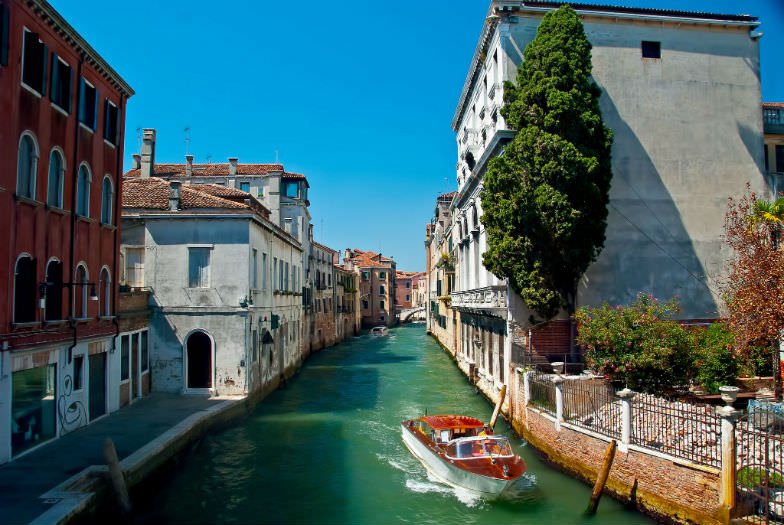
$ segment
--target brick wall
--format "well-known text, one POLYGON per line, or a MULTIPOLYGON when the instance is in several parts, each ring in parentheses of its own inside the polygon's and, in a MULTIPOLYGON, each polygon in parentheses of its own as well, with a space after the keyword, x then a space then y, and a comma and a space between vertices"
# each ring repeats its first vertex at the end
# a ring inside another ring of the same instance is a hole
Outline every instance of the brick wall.
POLYGON ((564 356, 570 354, 570 321, 566 320, 555 320, 541 327, 533 329, 532 334, 532 344, 534 352, 538 355, 548 357, 552 361, 559 361, 563 360, 564 356))

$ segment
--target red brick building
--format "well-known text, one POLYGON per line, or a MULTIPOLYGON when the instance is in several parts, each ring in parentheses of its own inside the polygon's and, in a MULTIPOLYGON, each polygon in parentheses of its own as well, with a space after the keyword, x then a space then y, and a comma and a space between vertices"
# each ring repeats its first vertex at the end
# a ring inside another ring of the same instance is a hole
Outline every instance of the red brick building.
POLYGON ((110 411, 117 403, 109 386, 114 376, 110 356, 116 330, 119 201, 123 152, 123 136, 126 101, 135 92, 89 44, 44 0, 4 0, 0 5, 0 209, 2 215, 0 273, 5 282, 0 288, 0 356, 4 371, 0 384, 0 464, 43 442, 84 425, 110 411))
POLYGON ((349 270, 358 270, 360 274, 359 292, 360 296, 360 312, 362 328, 367 329, 381 325, 393 326, 396 321, 394 299, 396 264, 394 260, 371 251, 365 251, 354 249, 346 249, 344 256, 344 267, 349 270))
POLYGON ((422 272, 410 272, 396 271, 395 292, 395 303, 398 308, 411 308, 415 301, 414 292, 414 281, 420 276, 425 274, 422 272))

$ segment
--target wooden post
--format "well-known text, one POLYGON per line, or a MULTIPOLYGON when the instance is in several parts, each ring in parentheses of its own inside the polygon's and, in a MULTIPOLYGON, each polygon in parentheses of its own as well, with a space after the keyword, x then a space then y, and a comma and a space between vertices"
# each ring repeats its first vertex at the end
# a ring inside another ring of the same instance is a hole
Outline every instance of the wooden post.
POLYGON ((507 386, 503 385, 501 390, 499 399, 494 410, 489 426, 491 429, 494 427, 504 401, 507 388, 507 386))
POLYGON ((587 509, 585 513, 591 515, 595 514, 600 498, 608 477, 614 458, 617 444, 615 440, 613 440, 608 447, 595 485, 593 489, 590 501, 587 509))
POLYGON ((124 477, 120 467, 118 458, 114 444, 111 438, 107 437, 104 442, 103 447, 103 456, 109 468, 110 479, 121 511, 125 516, 131 513, 131 505, 124 477))

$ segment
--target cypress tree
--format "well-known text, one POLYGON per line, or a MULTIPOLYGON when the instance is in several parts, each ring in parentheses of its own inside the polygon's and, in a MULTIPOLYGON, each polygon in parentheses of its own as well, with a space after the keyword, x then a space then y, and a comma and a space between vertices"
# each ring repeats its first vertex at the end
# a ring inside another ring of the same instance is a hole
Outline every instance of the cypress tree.
POLYGON ((573 313, 578 280, 599 254, 604 244, 611 177, 611 153, 612 131, 603 124, 598 103, 601 90, 591 79, 591 47, 579 18, 570 6, 565 5, 544 15, 535 38, 526 48, 515 84, 505 82, 504 107, 500 110, 508 125, 519 132, 500 155, 489 163, 481 196, 489 249, 482 255, 485 267, 499 277, 508 278, 512 289, 522 297, 528 307, 545 319, 552 318, 563 307, 573 313))

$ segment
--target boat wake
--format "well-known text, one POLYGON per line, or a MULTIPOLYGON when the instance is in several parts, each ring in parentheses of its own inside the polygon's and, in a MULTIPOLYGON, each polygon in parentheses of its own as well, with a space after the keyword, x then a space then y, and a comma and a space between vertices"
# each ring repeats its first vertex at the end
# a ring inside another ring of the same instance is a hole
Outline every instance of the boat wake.
POLYGON ((418 480, 410 478, 406 479, 406 487, 413 492, 420 493, 435 493, 454 496, 459 501, 469 508, 483 507, 484 501, 479 495, 465 489, 450 486, 443 483, 434 477, 428 472, 427 475, 427 481, 418 480))

